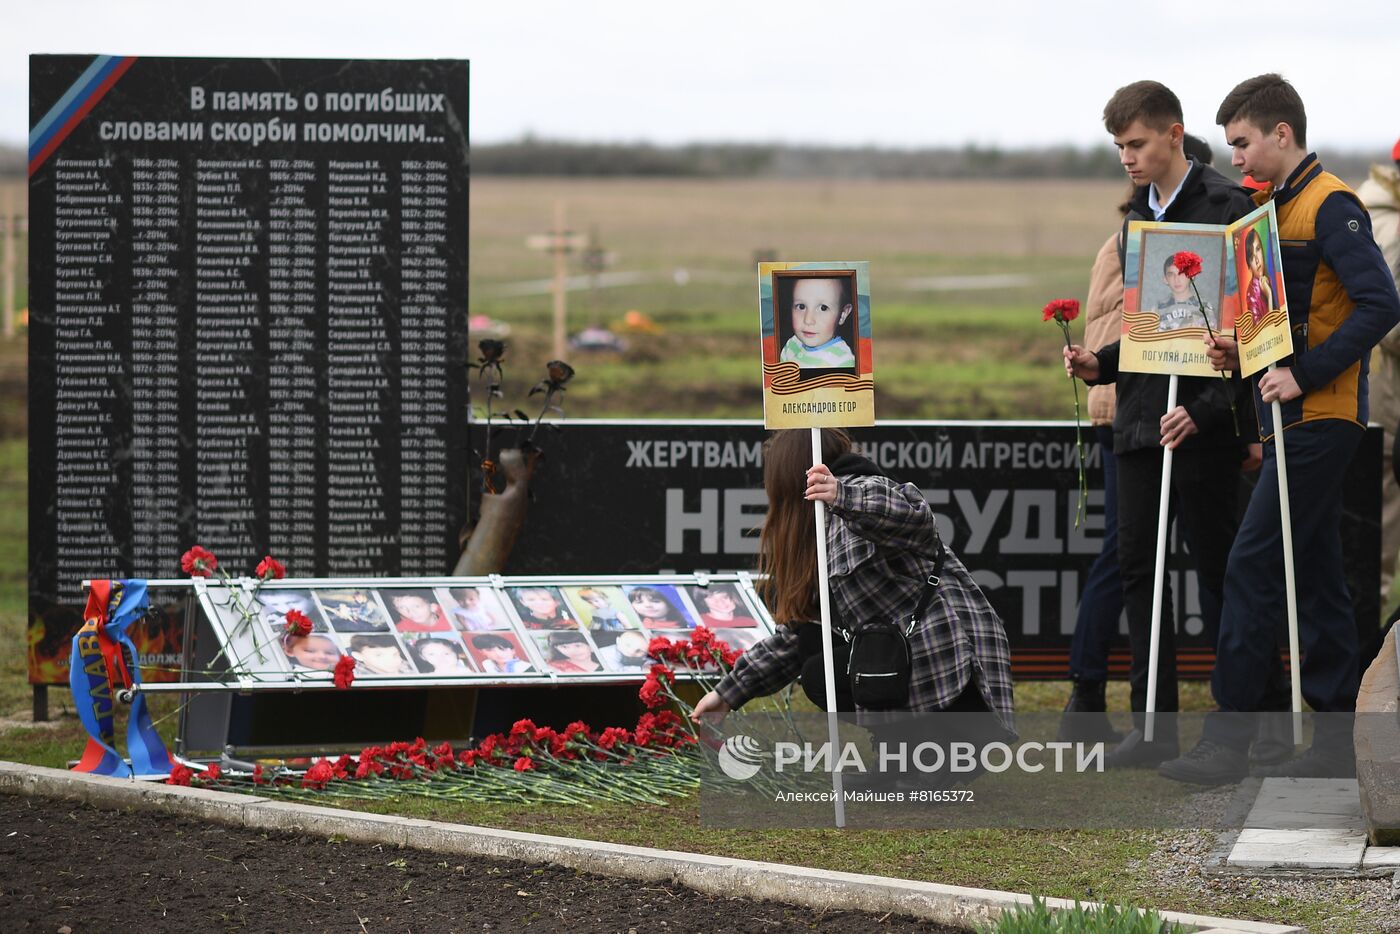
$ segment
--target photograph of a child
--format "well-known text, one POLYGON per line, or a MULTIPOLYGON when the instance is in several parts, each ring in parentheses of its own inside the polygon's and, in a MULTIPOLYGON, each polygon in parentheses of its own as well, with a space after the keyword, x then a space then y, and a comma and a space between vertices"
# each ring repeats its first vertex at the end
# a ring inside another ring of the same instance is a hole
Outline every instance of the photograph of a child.
POLYGON ((522 624, 529 630, 577 629, 577 622, 566 606, 558 587, 539 586, 509 587, 508 592, 516 608, 522 624))
POLYGON ((466 642, 472 657, 482 671, 488 674, 516 674, 533 672, 534 668, 530 662, 526 660, 526 654, 513 633, 478 633, 467 637, 466 642))
POLYGON ((1241 293, 1244 310, 1249 313, 1253 324, 1258 325, 1277 305, 1272 284, 1273 264, 1269 255, 1268 240, 1269 226, 1267 218, 1237 236, 1237 248, 1244 261, 1240 266, 1241 293))
POLYGON ((316 591, 316 597, 333 629, 339 633, 366 633, 371 632, 384 633, 390 630, 389 622, 385 613, 369 591, 359 588, 347 590, 316 591))
POLYGON ((712 583, 705 587, 697 586, 691 588, 690 593, 693 604, 700 613, 702 623, 710 629, 750 627, 758 627, 758 621, 750 616, 736 585, 724 583, 712 583))
POLYGON ((394 675, 413 674, 414 670, 393 635, 360 634, 342 638, 350 655, 356 660, 355 676, 370 675, 394 675))
POLYGON ((684 599, 673 585, 623 585, 629 605, 644 627, 648 629, 692 629, 698 624, 695 616, 686 605, 684 599))
POLYGON ((310 592, 306 590, 263 589, 258 594, 259 616, 269 629, 273 638, 278 638, 286 629, 286 613, 295 610, 300 612, 310 619, 313 632, 323 633, 328 631, 327 625, 310 592))
POLYGON ((495 592, 489 588, 467 587, 456 587, 437 591, 439 605, 445 608, 454 626, 461 631, 485 631, 511 628, 509 616, 501 605, 495 592))
POLYGON ((1139 274, 1140 290, 1139 309, 1144 312, 1154 312, 1158 319, 1157 331, 1164 332, 1193 328, 1204 330, 1207 318, 1212 330, 1219 330, 1223 274, 1219 239, 1215 237, 1144 230, 1139 274), (1202 270, 1193 281, 1176 267, 1173 256, 1180 251, 1194 252, 1202 258, 1202 270), (1197 291, 1204 306, 1205 318, 1197 301, 1197 291))
POLYGON ((644 674, 652 661, 647 652, 650 637, 642 630, 629 629, 614 633, 607 632, 596 634, 594 638, 599 647, 597 654, 605 667, 614 672, 633 674, 644 674))
POLYGON ((404 637, 410 656, 420 672, 433 675, 456 676, 478 673, 476 667, 470 662, 466 649, 454 634, 421 634, 404 637))
POLYGON ((303 636, 285 636, 278 641, 294 670, 330 671, 335 667, 342 653, 330 636, 314 634, 303 636))
POLYGON ((593 632, 618 631, 639 626, 620 588, 607 586, 564 587, 564 592, 576 614, 585 627, 593 632))
POLYGON ((380 589, 379 594, 384 603, 394 615, 394 628, 401 633, 448 632, 453 628, 434 591, 424 588, 380 589))
POLYGON ((557 631, 546 634, 533 635, 541 655, 552 670, 562 673, 571 674, 592 673, 602 671, 602 664, 594 653, 592 645, 582 631, 576 629, 571 631, 557 631))
POLYGON ((854 372, 856 361, 854 350, 858 331, 855 270, 781 270, 773 272, 774 321, 780 346, 779 362, 796 362, 801 369, 840 370, 854 372))

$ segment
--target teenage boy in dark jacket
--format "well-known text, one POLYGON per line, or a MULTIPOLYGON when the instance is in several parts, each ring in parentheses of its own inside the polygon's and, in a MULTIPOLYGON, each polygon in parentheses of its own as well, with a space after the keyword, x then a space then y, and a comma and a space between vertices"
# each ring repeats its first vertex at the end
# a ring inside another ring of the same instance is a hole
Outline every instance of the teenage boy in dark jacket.
MULTIPOLYGON (((1089 383, 1118 383, 1113 445, 1119 473, 1119 558, 1132 655, 1130 678, 1135 727, 1106 758, 1110 767, 1154 766, 1178 754, 1174 717, 1160 720, 1152 743, 1145 742, 1140 728, 1146 705, 1157 530, 1164 448, 1174 450, 1172 482, 1174 512, 1182 522, 1207 607, 1218 607, 1227 557, 1236 528, 1237 477, 1245 452, 1246 435, 1237 433, 1230 399, 1238 384, 1213 377, 1179 377, 1177 406, 1167 412, 1168 375, 1118 372, 1119 344, 1115 341, 1094 354, 1077 345, 1065 350, 1067 370, 1089 383)), ((1123 251, 1128 223, 1137 220, 1215 224, 1231 223, 1254 208, 1247 191, 1211 168, 1188 159, 1181 150, 1184 133, 1182 109, 1176 95, 1157 81, 1140 81, 1118 89, 1104 109, 1104 123, 1120 152, 1120 161, 1137 188, 1125 221, 1119 249, 1123 251)), ((1168 713, 1179 710, 1170 587, 1164 593, 1155 709, 1168 713)), ((1208 631, 1213 637, 1216 619, 1206 619, 1208 631)))
MULTIPOLYGON (((1340 532, 1343 478, 1368 421, 1368 358, 1371 350, 1400 319, 1400 300, 1359 199, 1305 148, 1306 116, 1299 94, 1276 73, 1241 82, 1223 101, 1216 116, 1233 151, 1232 165, 1269 186, 1254 197, 1261 204, 1272 198, 1276 206, 1294 355, 1272 372, 1261 372, 1252 379, 1265 455, 1258 483, 1231 552, 1212 689, 1221 711, 1207 716, 1202 741, 1185 756, 1162 764, 1160 774, 1186 783, 1219 784, 1241 780, 1249 769, 1243 750, 1255 728, 1253 712, 1268 709, 1261 672, 1275 652, 1274 627, 1285 614, 1284 560, 1275 433, 1284 430, 1298 605, 1302 693, 1313 710, 1326 715, 1316 720, 1313 745, 1300 757, 1260 774, 1299 777, 1343 777, 1356 774, 1350 720, 1359 687, 1359 639, 1345 580, 1340 532), (1282 426, 1273 424, 1271 402, 1281 402, 1282 426)), ((1224 371, 1239 368, 1235 342, 1219 337, 1208 343, 1213 366, 1224 371)))

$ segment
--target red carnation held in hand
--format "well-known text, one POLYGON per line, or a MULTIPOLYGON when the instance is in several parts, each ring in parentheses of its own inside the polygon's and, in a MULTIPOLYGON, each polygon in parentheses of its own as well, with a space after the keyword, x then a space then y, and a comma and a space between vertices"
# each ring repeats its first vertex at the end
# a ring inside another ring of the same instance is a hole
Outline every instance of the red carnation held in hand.
POLYGON ((1080 305, 1077 299, 1055 299, 1046 304, 1043 309, 1043 321, 1054 320, 1061 323, 1065 323, 1075 320, 1080 314, 1080 305))
POLYGON ((1192 252, 1182 251, 1174 254, 1172 262, 1180 274, 1184 275, 1190 278, 1194 278, 1202 271, 1202 261, 1200 256, 1192 252))
POLYGON ((184 554, 181 559, 181 567, 184 572, 194 577, 209 577, 218 566, 217 559, 212 553, 200 546, 195 545, 184 554))
POLYGON ((355 660, 349 656, 341 656, 334 669, 334 683, 337 688, 348 689, 352 685, 355 674, 355 660))

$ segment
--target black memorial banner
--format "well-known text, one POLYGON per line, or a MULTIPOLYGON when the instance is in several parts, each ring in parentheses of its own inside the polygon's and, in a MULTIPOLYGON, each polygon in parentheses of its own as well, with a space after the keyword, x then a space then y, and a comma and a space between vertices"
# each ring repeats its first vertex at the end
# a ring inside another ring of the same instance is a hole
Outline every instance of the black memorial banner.
MULTIPOLYGON (((536 473, 531 509, 506 574, 657 573, 754 569, 766 499, 762 489, 762 425, 755 422, 668 424, 571 421, 553 441, 549 457, 536 473)), ((940 531, 976 578, 1007 625, 1017 678, 1064 678, 1080 589, 1103 540, 1102 467, 1097 446, 1088 446, 1089 499, 1085 522, 1075 529, 1078 484, 1074 425, 1059 423, 924 423, 889 423, 850 431, 860 450, 894 478, 918 484, 938 516, 940 531)), ((1342 522, 1350 585, 1364 644, 1377 632, 1381 432, 1369 430, 1346 478, 1346 513, 1342 522)), ((1208 677, 1214 654, 1203 634, 1200 591, 1181 542, 1174 536, 1167 569, 1178 598, 1174 603, 1182 677, 1208 677)), ((1116 677, 1127 673, 1126 629, 1110 667, 1116 677)))
MULTIPOLYGON (((463 61, 347 61, 35 56, 30 59, 30 681, 45 684, 66 681, 67 642, 78 621, 84 577, 178 577, 181 552, 197 542, 215 553, 232 574, 249 574, 264 553, 274 554, 297 576, 442 574, 451 569, 466 511, 465 396, 468 226, 468 64, 463 61)), ((145 648, 159 656, 179 650, 177 616, 145 648)))

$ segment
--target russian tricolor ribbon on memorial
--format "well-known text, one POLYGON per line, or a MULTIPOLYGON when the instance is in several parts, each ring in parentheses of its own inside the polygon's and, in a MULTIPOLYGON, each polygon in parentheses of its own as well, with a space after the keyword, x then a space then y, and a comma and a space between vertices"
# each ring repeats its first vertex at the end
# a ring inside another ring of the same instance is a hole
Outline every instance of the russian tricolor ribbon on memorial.
POLYGON ((115 748, 114 711, 115 690, 127 690, 140 685, 139 659, 127 629, 145 615, 149 603, 145 580, 93 580, 90 584, 83 625, 73 638, 69 681, 78 715, 89 736, 86 751, 72 770, 104 775, 145 778, 163 778, 171 772, 172 762, 152 723, 142 692, 135 692, 129 713, 127 731, 128 763, 115 748))

